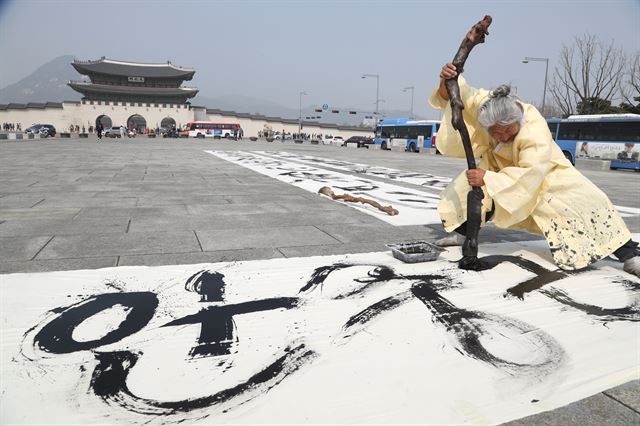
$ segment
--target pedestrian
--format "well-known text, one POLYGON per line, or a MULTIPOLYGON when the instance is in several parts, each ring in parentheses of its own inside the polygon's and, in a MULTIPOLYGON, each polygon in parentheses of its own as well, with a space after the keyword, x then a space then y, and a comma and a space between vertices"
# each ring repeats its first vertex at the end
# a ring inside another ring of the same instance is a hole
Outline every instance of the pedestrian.
POLYGON ((97 134, 98 140, 102 140, 101 139, 103 135, 103 127, 101 123, 99 123, 96 128, 96 132, 97 134))
MULTIPOLYGON (((572 270, 584 268, 596 261, 613 254, 624 263, 623 270, 640 277, 640 251, 624 222, 605 194, 572 166, 555 143, 545 120, 535 107, 510 94, 510 86, 503 85, 492 91, 472 88, 460 75, 458 82, 464 107, 463 116, 468 127, 475 158, 480 158, 478 168, 461 173, 442 193, 438 211, 445 230, 454 233, 437 241, 439 245, 462 245, 466 233, 467 195, 471 186, 481 187, 484 193, 482 204, 482 225, 491 220, 499 228, 518 229, 545 236, 554 261, 561 269, 572 270)), ((444 82, 457 76, 456 67, 450 63, 444 65, 440 73, 440 84, 430 98, 430 105, 445 112, 437 135, 438 149, 443 155, 466 158, 460 136, 451 123, 452 112, 444 82)))

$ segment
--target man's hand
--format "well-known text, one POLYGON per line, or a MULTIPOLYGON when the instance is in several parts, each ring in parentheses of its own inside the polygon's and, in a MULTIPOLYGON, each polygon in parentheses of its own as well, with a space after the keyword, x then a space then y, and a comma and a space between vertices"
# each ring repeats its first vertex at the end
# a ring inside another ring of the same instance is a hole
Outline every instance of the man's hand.
MULTIPOLYGON (((441 98, 445 100, 450 100, 449 96, 445 86, 445 80, 454 78, 458 74, 457 71, 456 66, 451 63, 446 63, 442 68, 440 74, 440 82, 438 92, 441 98)), ((464 71, 461 68, 460 72, 464 71)))
POLYGON ((469 185, 473 187, 480 187, 485 185, 483 178, 486 172, 480 168, 468 170, 466 173, 469 185))
POLYGON ((451 63, 447 63, 442 67, 440 75, 440 78, 444 80, 453 78, 458 74, 456 66, 451 63))

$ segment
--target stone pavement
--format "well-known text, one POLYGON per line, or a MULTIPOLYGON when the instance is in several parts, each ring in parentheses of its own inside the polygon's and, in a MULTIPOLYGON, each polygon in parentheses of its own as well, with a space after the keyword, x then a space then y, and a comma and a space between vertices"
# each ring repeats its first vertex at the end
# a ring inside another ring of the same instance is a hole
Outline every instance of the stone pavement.
MULTIPOLYGON (((0 273, 93 269, 125 265, 164 265, 382 251, 386 250, 385 243, 407 240, 436 238, 444 234, 440 225, 393 226, 349 207, 230 163, 208 154, 203 150, 276 150, 451 177, 465 168, 465 161, 438 156, 304 144, 283 143, 146 139, 133 139, 87 140, 63 139, 4 141, 0 143, 0 273)), ((640 382, 634 381, 556 410, 516 421, 510 424, 640 424, 640 382)), ((607 193, 615 205, 640 209, 640 173, 600 170, 580 170, 607 193)), ((492 242, 540 239, 528 234, 489 227, 481 232, 481 242, 492 242)), ((640 213, 624 218, 632 232, 640 232, 640 213)), ((394 182, 410 189, 413 185, 394 182)), ((639 350, 630 344, 629 350, 639 350)))

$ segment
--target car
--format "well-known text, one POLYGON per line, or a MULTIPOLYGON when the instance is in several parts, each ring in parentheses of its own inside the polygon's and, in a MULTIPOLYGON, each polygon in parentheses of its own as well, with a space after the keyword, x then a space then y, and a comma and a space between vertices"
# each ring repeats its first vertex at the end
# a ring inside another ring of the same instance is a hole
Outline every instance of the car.
POLYGON ((341 136, 334 136, 333 139, 332 144, 335 145, 339 146, 343 146, 345 142, 343 137, 341 136))
POLYGON ((52 137, 56 135, 56 130, 54 126, 50 124, 34 124, 25 130, 24 133, 29 134, 45 134, 52 137))
POLYGON ((344 142, 343 146, 347 146, 350 144, 356 144, 358 148, 363 147, 368 148, 368 145, 373 144, 374 142, 373 138, 364 136, 352 136, 344 142))
POLYGON ((326 145, 327 145, 331 144, 333 140, 333 136, 329 135, 323 135, 322 139, 322 143, 326 145))
MULTIPOLYGON (((274 133, 273 139, 277 140, 281 140, 282 139, 282 135, 280 133, 276 133, 275 135, 274 133)), ((292 135, 288 133, 286 133, 284 139, 285 140, 292 140, 292 135)))
POLYGON ((111 126, 113 127, 106 128, 103 132, 103 136, 105 137, 116 138, 120 138, 124 133, 124 135, 128 135, 128 130, 122 126, 111 126))
POLYGON ((43 125, 37 124, 34 125, 28 128, 24 131, 24 133, 29 134, 38 134, 41 127, 42 129, 43 125))

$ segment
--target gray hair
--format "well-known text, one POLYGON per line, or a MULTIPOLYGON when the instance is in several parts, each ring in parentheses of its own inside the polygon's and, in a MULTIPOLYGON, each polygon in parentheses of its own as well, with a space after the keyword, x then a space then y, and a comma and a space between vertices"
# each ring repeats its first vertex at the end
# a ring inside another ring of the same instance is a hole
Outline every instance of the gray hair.
POLYGON ((523 109, 515 95, 510 95, 511 87, 508 85, 502 85, 489 93, 489 100, 484 103, 481 107, 478 114, 478 120, 481 126, 485 128, 489 128, 495 125, 501 125, 505 126, 516 122, 521 123, 524 119, 523 109))

